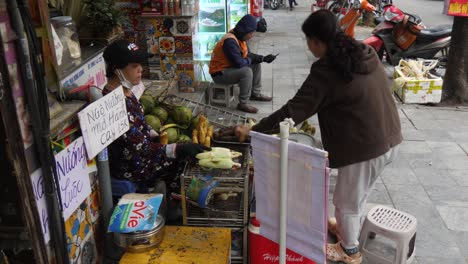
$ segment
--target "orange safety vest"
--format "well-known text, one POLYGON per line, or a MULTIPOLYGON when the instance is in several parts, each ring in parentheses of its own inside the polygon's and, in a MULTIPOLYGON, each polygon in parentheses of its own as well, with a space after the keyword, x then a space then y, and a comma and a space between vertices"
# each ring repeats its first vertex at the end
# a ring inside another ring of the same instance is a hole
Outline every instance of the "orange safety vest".
POLYGON ((227 57, 224 53, 223 49, 224 41, 229 38, 235 39, 240 48, 242 53, 242 58, 246 58, 248 54, 248 49, 246 41, 239 41, 233 33, 227 33, 216 45, 213 51, 212 56, 209 67, 209 73, 211 74, 224 70, 224 69, 232 67, 230 60, 227 57))

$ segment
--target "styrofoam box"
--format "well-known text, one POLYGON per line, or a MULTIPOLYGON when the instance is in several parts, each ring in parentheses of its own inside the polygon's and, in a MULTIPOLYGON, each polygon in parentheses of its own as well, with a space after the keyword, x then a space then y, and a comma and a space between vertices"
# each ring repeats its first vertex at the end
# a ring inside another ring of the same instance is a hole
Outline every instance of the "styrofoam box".
POLYGON ((420 104, 431 103, 438 103, 441 101, 442 93, 442 85, 443 81, 442 78, 428 79, 422 79, 416 80, 407 78, 401 76, 404 76, 399 68, 395 66, 394 79, 402 77, 404 81, 403 82, 395 81, 394 84, 394 91, 399 97, 403 103, 416 103, 420 104))

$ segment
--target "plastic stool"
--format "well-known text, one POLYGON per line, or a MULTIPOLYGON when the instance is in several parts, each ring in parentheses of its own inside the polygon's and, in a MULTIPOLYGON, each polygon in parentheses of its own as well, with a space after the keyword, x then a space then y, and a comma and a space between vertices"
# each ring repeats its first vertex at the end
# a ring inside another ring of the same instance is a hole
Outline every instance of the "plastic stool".
POLYGON ((235 99, 234 94, 234 85, 236 84, 222 84, 212 83, 208 88, 208 102, 211 106, 212 103, 223 104, 227 107, 229 107, 231 103, 235 99), (215 98, 216 92, 216 90, 223 91, 224 97, 223 99, 219 99, 215 98))
POLYGON ((415 217, 387 206, 379 205, 370 210, 363 225, 359 241, 361 246, 362 254, 369 259, 369 263, 390 264, 401 264, 410 263, 414 260, 415 254, 415 244, 417 221, 415 217), (396 256, 395 261, 387 259, 370 251, 366 247, 366 242, 371 234, 383 236, 395 242, 396 244, 396 256))

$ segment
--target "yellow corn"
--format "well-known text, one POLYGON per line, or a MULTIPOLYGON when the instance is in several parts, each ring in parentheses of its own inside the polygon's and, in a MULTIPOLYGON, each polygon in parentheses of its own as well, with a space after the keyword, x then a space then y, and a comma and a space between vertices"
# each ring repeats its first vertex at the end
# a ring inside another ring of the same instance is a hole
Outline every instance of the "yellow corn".
POLYGON ((210 136, 206 136, 205 141, 203 144, 204 146, 209 147, 211 146, 211 140, 210 136))
POLYGON ((163 132, 160 136, 160 144, 165 145, 169 144, 168 143, 168 136, 167 132, 163 132))

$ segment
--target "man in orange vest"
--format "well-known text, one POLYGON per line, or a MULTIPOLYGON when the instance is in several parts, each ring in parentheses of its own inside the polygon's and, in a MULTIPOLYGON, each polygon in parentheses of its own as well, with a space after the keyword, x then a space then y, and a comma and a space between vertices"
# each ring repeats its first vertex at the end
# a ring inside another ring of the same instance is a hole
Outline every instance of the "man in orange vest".
POLYGON ((247 104, 247 100, 258 101, 271 101, 272 98, 261 94, 261 67, 260 63, 264 62, 271 63, 277 56, 271 55, 263 56, 251 53, 248 51, 247 41, 253 37, 253 34, 257 27, 257 22, 254 16, 248 14, 241 18, 233 30, 226 34, 216 45, 214 49, 209 67, 209 72, 214 82, 222 84, 239 84, 240 88, 238 110, 249 113, 257 113, 258 109, 247 104))

